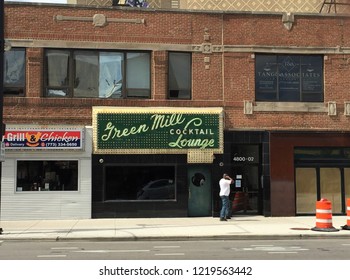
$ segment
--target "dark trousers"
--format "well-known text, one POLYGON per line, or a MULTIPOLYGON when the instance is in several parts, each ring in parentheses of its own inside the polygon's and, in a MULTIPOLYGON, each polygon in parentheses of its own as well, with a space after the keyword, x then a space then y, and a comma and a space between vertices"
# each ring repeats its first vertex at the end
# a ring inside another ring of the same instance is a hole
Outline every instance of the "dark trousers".
POLYGON ((220 196, 220 197, 222 201, 222 207, 220 213, 220 218, 224 218, 229 216, 229 207, 230 203, 229 198, 228 196, 220 196))

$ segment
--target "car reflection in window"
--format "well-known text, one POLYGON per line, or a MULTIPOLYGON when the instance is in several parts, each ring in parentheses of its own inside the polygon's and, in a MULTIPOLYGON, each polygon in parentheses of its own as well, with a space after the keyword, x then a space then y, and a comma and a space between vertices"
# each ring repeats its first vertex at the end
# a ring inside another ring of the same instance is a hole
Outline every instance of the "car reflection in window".
POLYGON ((160 180, 151 181, 146 184, 142 188, 137 194, 137 199, 140 200, 147 200, 168 199, 174 199, 175 197, 175 187, 174 180, 170 179, 158 179, 160 180))

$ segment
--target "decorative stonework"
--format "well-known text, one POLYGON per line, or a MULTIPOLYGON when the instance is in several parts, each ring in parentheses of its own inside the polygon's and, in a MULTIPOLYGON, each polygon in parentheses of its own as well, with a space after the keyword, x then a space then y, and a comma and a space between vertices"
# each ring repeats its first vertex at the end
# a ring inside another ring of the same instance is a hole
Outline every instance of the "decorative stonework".
POLYGON ((292 12, 319 13, 320 8, 323 3, 323 0, 296 0, 292 1, 282 0, 187 0, 187 9, 204 10, 210 10, 241 11, 280 12, 292 12))
POLYGON ((210 43, 203 43, 202 46, 202 51, 204 54, 208 54, 212 53, 212 44, 210 43))
POLYGON ((214 53, 223 52, 223 46, 221 45, 213 45, 210 43, 204 43, 200 45, 192 45, 192 51, 195 52, 201 52, 205 54, 209 54, 214 53))
POLYGON ((105 15, 101 14, 95 14, 93 17, 93 25, 96 27, 102 27, 106 25, 107 23, 107 19, 105 15))
POLYGON ((345 101, 344 104, 344 115, 346 116, 350 116, 350 103, 349 101, 345 101))
MULTIPOLYGON (((350 13, 350 6, 338 4, 336 5, 331 3, 332 0, 328 1, 329 4, 324 4, 324 0, 295 0, 291 1, 285 0, 147 0, 151 8, 158 9, 173 9, 196 10, 209 10, 232 11, 242 11, 265 12, 279 12, 302 13, 350 13)), ((95 6, 112 6, 112 0, 68 0, 68 4, 77 4, 95 6)), ((124 5, 126 0, 120 0, 119 4, 124 5)), ((343 1, 338 1, 339 3, 343 1)))
POLYGON ((244 114, 250 115, 253 114, 253 105, 252 101, 244 101, 244 114))
POLYGON ((203 40, 206 41, 210 41, 210 37, 209 30, 210 29, 206 28, 204 30, 204 35, 203 40))
POLYGON ((337 111, 336 102, 334 102, 330 101, 329 103, 328 101, 328 115, 331 116, 335 116, 337 115, 337 111))
POLYGON ((92 22, 95 27, 102 27, 106 25, 108 24, 106 23, 129 23, 144 24, 146 20, 142 19, 131 19, 111 18, 107 18, 105 15, 101 14, 96 14, 92 17, 78 17, 72 16, 56 15, 54 18, 55 21, 81 21, 92 22))
POLYGON ((282 17, 282 21, 286 29, 290 31, 292 29, 294 22, 294 14, 290 13, 284 13, 282 17))

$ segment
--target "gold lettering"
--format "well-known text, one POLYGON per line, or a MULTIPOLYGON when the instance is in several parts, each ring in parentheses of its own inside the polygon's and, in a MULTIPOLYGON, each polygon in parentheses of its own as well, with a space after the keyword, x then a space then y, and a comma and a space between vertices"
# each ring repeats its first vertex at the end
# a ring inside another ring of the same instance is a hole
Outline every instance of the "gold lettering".
POLYGON ((169 145, 170 147, 175 148, 181 148, 179 149, 188 148, 192 148, 196 147, 197 148, 204 149, 208 147, 214 147, 215 141, 214 139, 183 139, 183 135, 179 135, 179 136, 175 142, 170 142, 169 145))
POLYGON ((120 130, 114 126, 111 122, 108 122, 104 131, 107 131, 107 133, 102 135, 101 138, 103 141, 107 141, 110 139, 126 137, 130 135, 141 134, 139 133, 145 132, 149 130, 149 128, 146 124, 142 124, 137 127, 138 126, 134 126, 130 128, 125 128, 122 130, 120 130))
POLYGON ((150 119, 153 119, 153 123, 151 127, 151 130, 155 130, 166 127, 174 126, 180 124, 182 124, 185 120, 185 119, 182 114, 177 114, 165 115, 153 114, 150 119))

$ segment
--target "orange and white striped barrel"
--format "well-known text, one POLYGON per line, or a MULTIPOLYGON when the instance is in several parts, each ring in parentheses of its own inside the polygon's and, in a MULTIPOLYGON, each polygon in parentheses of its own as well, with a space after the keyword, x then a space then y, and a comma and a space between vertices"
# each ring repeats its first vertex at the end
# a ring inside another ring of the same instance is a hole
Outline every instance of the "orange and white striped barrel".
POLYGON ((341 227, 343 228, 341 229, 350 230, 350 198, 348 198, 347 201, 346 209, 347 211, 346 210, 347 216, 347 224, 341 227))
POLYGON ((332 220, 332 206, 331 201, 328 200, 324 198, 322 198, 322 199, 316 202, 316 227, 312 228, 312 230, 319 231, 339 231, 333 227, 332 220))
POLYGON ((245 194, 242 192, 236 192, 234 198, 232 202, 232 212, 237 212, 245 209, 245 194))

